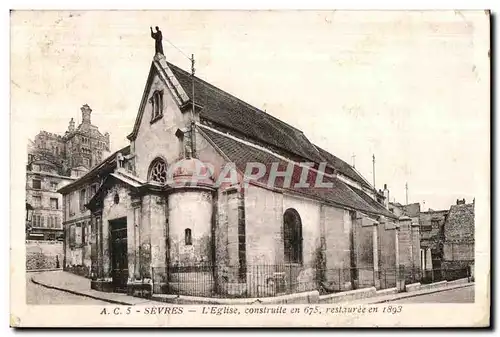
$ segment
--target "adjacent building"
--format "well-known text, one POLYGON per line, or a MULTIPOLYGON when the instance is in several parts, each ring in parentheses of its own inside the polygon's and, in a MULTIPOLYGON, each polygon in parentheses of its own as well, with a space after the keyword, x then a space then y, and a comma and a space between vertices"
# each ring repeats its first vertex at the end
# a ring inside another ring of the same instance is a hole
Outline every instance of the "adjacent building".
POLYGON ((421 211, 419 202, 405 205, 395 202, 389 203, 389 210, 399 217, 407 216, 415 226, 419 228, 419 252, 416 244, 411 247, 415 248, 411 254, 419 253, 419 262, 413 265, 414 273, 421 273, 422 282, 433 282, 467 276, 473 272, 474 258, 474 202, 467 205, 464 199, 459 200, 447 210, 433 210, 421 211))
POLYGON ((448 278, 459 276, 473 276, 473 272, 475 253, 474 249, 475 241, 474 237, 475 229, 475 202, 467 204, 465 199, 457 200, 456 205, 452 205, 444 222, 443 237, 443 246, 442 269, 448 278))
POLYGON ((444 223, 449 211, 447 210, 430 210, 421 212, 419 216, 420 226, 421 263, 424 274, 424 277, 430 278, 435 281, 439 281, 443 279, 442 270, 443 249, 444 231, 444 223))
POLYGON ((60 188, 74 181, 100 162, 109 155, 109 133, 102 135, 96 126, 91 123, 91 108, 86 104, 81 108, 82 122, 76 129, 73 117, 70 121, 68 130, 62 135, 42 131, 35 136, 34 141, 29 141, 28 148, 28 158, 26 170, 26 202, 32 209, 31 222, 27 224, 26 239, 31 240, 63 240, 63 202, 62 195, 56 191, 60 188))
POLYGON ((266 296, 316 289, 327 292, 374 286, 378 288, 395 287, 399 263, 414 265, 417 256, 412 245, 419 243, 418 230, 410 218, 400 218, 388 211, 388 200, 349 165, 334 155, 314 144, 299 130, 168 62, 163 54, 157 53, 152 61, 135 123, 128 138, 130 144, 78 179, 60 189, 64 199, 65 249, 64 267, 68 270, 84 265, 88 270, 92 288, 107 291, 123 291, 137 295, 150 292, 210 296, 245 297, 266 296))
MULTIPOLYGON (((26 232, 26 240, 57 240, 62 241, 63 235, 62 195, 57 190, 76 179, 64 175, 63 160, 53 152, 43 148, 39 147, 39 143, 30 142, 28 150, 28 162, 26 174, 26 199, 27 207, 31 207, 30 221, 27 225, 26 232)), ((50 135, 42 131, 41 135, 50 135)), ((36 139, 41 139, 40 134, 36 139)), ((53 135, 56 140, 57 136, 53 135)))

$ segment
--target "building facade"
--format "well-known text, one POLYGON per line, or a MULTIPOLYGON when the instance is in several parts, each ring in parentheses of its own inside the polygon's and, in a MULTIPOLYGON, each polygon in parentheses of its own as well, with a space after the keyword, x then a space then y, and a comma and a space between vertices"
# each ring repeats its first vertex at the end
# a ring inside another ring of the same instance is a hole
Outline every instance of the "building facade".
POLYGON ((91 212, 86 206, 89 201, 94 195, 103 182, 105 177, 112 172, 116 154, 118 153, 127 155, 130 147, 126 147, 106 159, 97 166, 83 175, 84 176, 72 184, 72 191, 68 193, 64 192, 64 225, 66 234, 64 241, 64 258, 63 265, 66 270, 85 276, 91 276, 91 243, 95 238, 95 233, 92 233, 91 220, 91 212))
POLYGON ((448 214, 448 210, 430 210, 426 211, 420 212, 419 219, 420 223, 421 253, 421 260, 422 270, 424 273, 424 277, 432 277, 432 279, 438 281, 442 279, 442 268, 441 264, 443 257, 444 225, 445 220, 448 214))
POLYGON ((43 160, 34 160, 27 172, 26 179, 26 202, 34 209, 30 221, 27 227, 26 236, 27 240, 63 240, 63 226, 62 228, 63 216, 62 211, 63 207, 61 194, 57 192, 58 189, 75 180, 75 179, 58 174, 58 171, 55 166, 43 160))
POLYGON ((456 205, 452 205, 445 220, 444 225, 443 255, 442 262, 442 268, 447 278, 455 277, 455 273, 464 276, 474 276, 475 241, 474 237, 475 231, 475 202, 467 204, 465 199, 457 200, 456 205))
POLYGON ((156 54, 152 62, 135 124, 129 136, 130 145, 114 154, 78 180, 60 189, 64 197, 66 233, 65 266, 70 270, 75 249, 71 240, 90 249, 90 272, 92 288, 109 291, 125 291, 136 295, 154 292, 206 296, 268 296, 314 289, 329 292, 365 287, 387 288, 396 286, 400 262, 414 264, 413 244, 419 243, 418 228, 407 218, 400 219, 389 211, 384 197, 347 163, 310 142, 301 131, 279 120, 169 63, 162 54, 156 54), (72 229, 75 222, 82 222, 85 230, 80 233, 78 223, 72 229))
POLYGON ((419 228, 419 253, 415 243, 412 250, 419 254, 419 264, 414 264, 416 271, 421 273, 421 281, 426 282, 434 282, 446 279, 452 279, 469 276, 473 272, 474 258, 474 203, 466 204, 465 199, 459 200, 447 210, 435 210, 421 211, 419 203, 404 205, 395 202, 389 204, 389 210, 398 216, 408 217, 415 226, 419 228))
POLYGON ((81 108, 82 122, 76 129, 72 118, 69 124, 68 130, 62 135, 42 131, 35 136, 34 141, 29 141, 28 148, 28 158, 26 170, 26 202, 34 209, 30 222, 27 226, 26 236, 28 240, 63 240, 63 202, 62 195, 57 190, 83 176, 91 168, 99 163, 103 157, 109 156, 109 133, 102 135, 96 126, 91 124, 91 109, 87 104, 81 108))

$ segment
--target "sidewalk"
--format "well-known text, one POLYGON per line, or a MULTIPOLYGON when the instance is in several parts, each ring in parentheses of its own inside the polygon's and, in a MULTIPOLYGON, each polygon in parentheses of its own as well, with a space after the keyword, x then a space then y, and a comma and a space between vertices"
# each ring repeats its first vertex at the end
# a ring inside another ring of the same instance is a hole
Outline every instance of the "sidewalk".
POLYGON ((31 277, 31 281, 36 284, 49 288, 95 299, 119 305, 141 305, 150 304, 157 305, 158 302, 146 299, 135 297, 120 293, 112 293, 97 291, 90 288, 90 280, 84 277, 78 276, 68 272, 60 271, 46 271, 48 272, 29 273, 28 277, 31 277))
MULTIPOLYGON (((86 278, 62 271, 48 271, 44 272, 34 272, 30 273, 31 281, 42 286, 58 290, 115 304, 124 305, 157 305, 161 302, 131 296, 120 293, 111 293, 98 291, 90 289, 90 280, 86 278)), ((475 283, 455 283, 451 282, 445 286, 431 289, 424 289, 416 291, 398 293, 373 297, 352 301, 341 301, 336 304, 376 304, 394 301, 396 300, 424 295, 455 289, 466 287, 473 287, 475 283)))
POLYGON ((377 304, 389 302, 401 299, 420 296, 424 295, 456 289, 466 287, 472 287, 476 284, 474 282, 466 283, 453 285, 449 285, 445 287, 440 288, 417 290, 419 291, 405 292, 388 295, 373 297, 355 301, 349 302, 343 302, 350 304, 377 304))

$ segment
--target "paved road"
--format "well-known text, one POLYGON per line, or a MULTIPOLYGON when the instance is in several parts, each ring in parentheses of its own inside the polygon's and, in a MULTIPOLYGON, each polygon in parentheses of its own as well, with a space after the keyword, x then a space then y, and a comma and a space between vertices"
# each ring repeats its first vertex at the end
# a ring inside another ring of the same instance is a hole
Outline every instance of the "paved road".
POLYGON ((109 303, 102 301, 97 300, 82 296, 75 295, 70 293, 44 287, 36 284, 27 279, 26 290, 26 304, 39 304, 43 305, 60 304, 83 305, 109 305, 109 303))
POLYGON ((392 301, 389 303, 474 303, 474 286, 460 288, 444 291, 413 297, 392 301))

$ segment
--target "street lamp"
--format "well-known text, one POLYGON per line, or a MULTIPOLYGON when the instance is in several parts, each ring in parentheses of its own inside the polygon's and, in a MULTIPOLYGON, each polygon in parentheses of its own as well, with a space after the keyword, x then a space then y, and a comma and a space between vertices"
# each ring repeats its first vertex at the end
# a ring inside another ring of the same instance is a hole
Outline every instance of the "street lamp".
POLYGON ((34 209, 30 204, 26 202, 26 217, 25 221, 26 231, 28 234, 31 230, 32 226, 32 220, 34 209))

